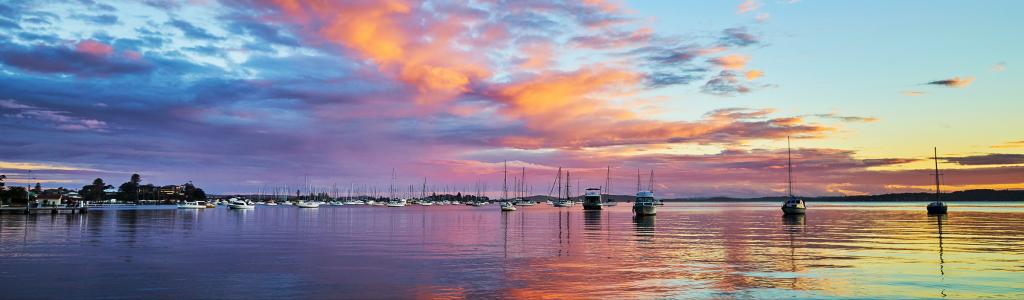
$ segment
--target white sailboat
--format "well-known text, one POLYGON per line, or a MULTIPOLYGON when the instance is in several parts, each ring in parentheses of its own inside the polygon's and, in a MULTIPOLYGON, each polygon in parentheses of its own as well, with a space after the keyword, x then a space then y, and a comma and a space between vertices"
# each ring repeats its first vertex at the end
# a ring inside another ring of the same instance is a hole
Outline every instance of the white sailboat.
POLYGON ((781 208, 785 215, 804 214, 806 210, 806 206, 803 199, 798 198, 793 195, 792 180, 792 169, 791 150, 789 138, 787 136, 787 159, 788 181, 788 198, 783 204, 781 208))

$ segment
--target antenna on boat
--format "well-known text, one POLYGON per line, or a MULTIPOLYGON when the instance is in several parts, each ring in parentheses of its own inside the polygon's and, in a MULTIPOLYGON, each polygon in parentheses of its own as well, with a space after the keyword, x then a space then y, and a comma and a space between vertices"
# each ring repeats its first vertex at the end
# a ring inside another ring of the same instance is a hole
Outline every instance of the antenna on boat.
POLYGON ((792 178, 792 170, 791 149, 790 138, 791 137, 787 136, 787 156, 788 184, 788 193, 791 198, 793 197, 792 178))

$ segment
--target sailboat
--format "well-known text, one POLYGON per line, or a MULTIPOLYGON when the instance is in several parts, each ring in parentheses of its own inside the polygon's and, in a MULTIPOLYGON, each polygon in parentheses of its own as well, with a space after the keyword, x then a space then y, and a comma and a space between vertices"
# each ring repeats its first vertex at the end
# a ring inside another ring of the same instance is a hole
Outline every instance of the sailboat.
POLYGON ((504 165, 503 182, 503 191, 502 200, 500 203, 500 207, 501 211, 515 211, 516 209, 515 204, 511 201, 508 198, 507 174, 507 160, 504 165))
POLYGON ((946 204, 942 202, 940 198, 941 194, 940 189, 940 181, 939 176, 940 176, 938 168, 937 148, 933 148, 934 159, 935 163, 935 174, 936 194, 936 198, 934 202, 928 204, 927 208, 928 214, 947 214, 947 208, 946 204))
POLYGON ((564 194, 565 198, 562 198, 561 173, 561 168, 559 168, 558 174, 557 185, 559 189, 559 198, 554 201, 553 204, 554 207, 571 207, 573 204, 570 194, 570 175, 567 169, 565 179, 566 180, 564 194))
POLYGON ((787 142, 788 186, 788 198, 783 204, 781 208, 785 215, 800 214, 804 214, 807 209, 803 200, 798 198, 793 195, 792 182, 792 169, 791 150, 789 137, 787 137, 787 142))
POLYGON ((637 176, 637 187, 638 191, 632 209, 636 216, 656 215, 656 207, 653 189, 653 169, 651 175, 651 183, 650 190, 645 191, 640 189, 640 173, 638 169, 637 176))
POLYGON ((603 192, 604 197, 602 197, 603 202, 602 206, 616 206, 617 202, 611 197, 610 172, 610 166, 608 166, 606 172, 606 182, 602 192, 603 192))

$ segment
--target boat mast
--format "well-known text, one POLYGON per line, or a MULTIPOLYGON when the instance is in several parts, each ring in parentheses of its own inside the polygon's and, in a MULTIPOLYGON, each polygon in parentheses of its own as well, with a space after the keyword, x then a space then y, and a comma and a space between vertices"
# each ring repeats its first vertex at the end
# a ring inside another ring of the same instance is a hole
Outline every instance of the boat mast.
POLYGON ((792 166, 791 153, 790 138, 791 137, 787 136, 787 156, 788 184, 788 193, 791 199, 793 197, 792 179, 792 166))
POLYGON ((606 175, 606 182, 604 188, 603 186, 603 191, 604 189, 606 195, 610 195, 610 166, 611 165, 607 166, 606 175))
POLYGON ((525 175, 525 167, 522 167, 522 171, 519 189, 520 198, 526 198, 527 196, 526 190, 525 175))
POLYGON ((654 190, 654 172, 652 168, 649 179, 649 189, 653 194, 654 190))
POLYGON ((565 192, 566 200, 567 200, 571 201, 570 192, 571 184, 570 173, 567 169, 566 174, 566 184, 565 188, 566 194, 565 192))
POLYGON ((938 167, 937 148, 938 147, 934 147, 933 150, 933 158, 935 162, 935 173, 936 195, 936 201, 939 201, 941 193, 940 192, 940 181, 939 176, 940 176, 938 167))
POLYGON ((508 197, 507 176, 507 161, 504 162, 503 179, 503 193, 502 200, 505 201, 508 197))

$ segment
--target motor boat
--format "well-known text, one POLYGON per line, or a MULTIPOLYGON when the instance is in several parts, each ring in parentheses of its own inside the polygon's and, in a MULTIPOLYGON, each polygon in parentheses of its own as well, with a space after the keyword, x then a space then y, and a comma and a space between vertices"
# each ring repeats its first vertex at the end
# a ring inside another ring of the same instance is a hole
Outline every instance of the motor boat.
POLYGON ((254 209, 255 205, 250 201, 240 200, 236 198, 232 198, 228 200, 228 205, 230 209, 254 209))
POLYGON ((203 209, 207 208, 207 204, 203 201, 187 201, 179 204, 177 206, 178 209, 203 209))
POLYGON ((317 208, 321 205, 320 204, 319 202, 308 202, 302 201, 304 202, 299 202, 295 204, 297 207, 302 208, 317 208))
POLYGON ((502 201, 500 205, 501 211, 516 211, 517 209, 515 205, 512 202, 508 201, 502 201))
POLYGON ((603 205, 602 198, 600 193, 601 189, 597 188, 587 188, 584 197, 582 206, 584 210, 601 210, 603 205))
POLYGON ((650 191, 641 191, 636 194, 636 197, 632 209, 635 215, 639 216, 652 215, 656 215, 656 207, 654 197, 654 193, 650 191))

